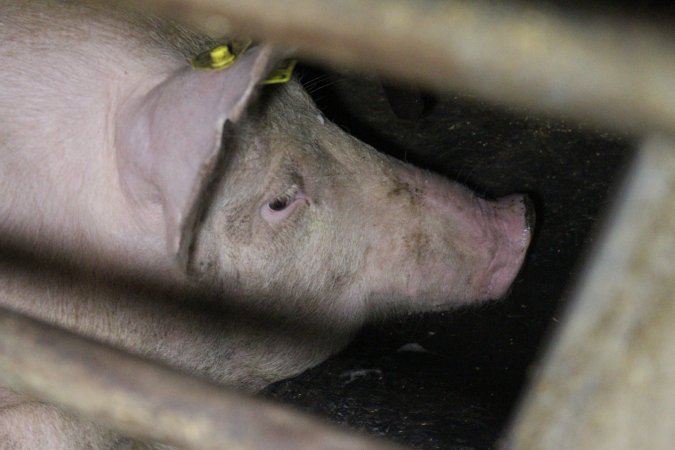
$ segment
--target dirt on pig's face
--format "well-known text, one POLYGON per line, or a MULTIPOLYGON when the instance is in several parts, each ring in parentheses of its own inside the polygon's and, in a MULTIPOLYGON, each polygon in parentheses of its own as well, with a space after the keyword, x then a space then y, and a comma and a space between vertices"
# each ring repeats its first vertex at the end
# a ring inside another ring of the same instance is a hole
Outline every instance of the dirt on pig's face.
POLYGON ((326 121, 299 86, 293 83, 280 87, 266 88, 241 121, 225 131, 226 149, 218 176, 209 189, 207 206, 193 245, 191 271, 214 281, 226 292, 268 310, 361 322, 374 314, 435 309, 503 296, 521 265, 530 237, 522 196, 512 196, 494 203, 483 200, 461 186, 383 155, 326 121))

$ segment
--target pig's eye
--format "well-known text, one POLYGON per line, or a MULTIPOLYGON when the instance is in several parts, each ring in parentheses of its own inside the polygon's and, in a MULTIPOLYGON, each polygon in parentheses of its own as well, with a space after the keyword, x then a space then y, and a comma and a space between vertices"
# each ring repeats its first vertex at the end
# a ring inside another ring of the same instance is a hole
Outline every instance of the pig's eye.
POLYGON ((287 208, 291 204, 292 199, 285 195, 284 196, 278 197, 269 202, 267 206, 271 211, 279 212, 287 208))
POLYGON ((291 215, 296 208, 309 200, 300 190, 294 189, 291 191, 278 195, 267 202, 261 209, 261 215, 263 219, 270 223, 277 223, 282 221, 291 215))

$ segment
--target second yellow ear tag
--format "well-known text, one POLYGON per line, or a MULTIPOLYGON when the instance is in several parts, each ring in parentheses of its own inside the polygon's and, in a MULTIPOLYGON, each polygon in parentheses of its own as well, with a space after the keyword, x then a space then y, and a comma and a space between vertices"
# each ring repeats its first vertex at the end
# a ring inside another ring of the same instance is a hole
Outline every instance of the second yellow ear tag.
POLYGON ((260 83, 266 85, 269 84, 275 84, 286 83, 291 79, 297 60, 287 60, 282 62, 280 66, 273 71, 268 78, 260 83))

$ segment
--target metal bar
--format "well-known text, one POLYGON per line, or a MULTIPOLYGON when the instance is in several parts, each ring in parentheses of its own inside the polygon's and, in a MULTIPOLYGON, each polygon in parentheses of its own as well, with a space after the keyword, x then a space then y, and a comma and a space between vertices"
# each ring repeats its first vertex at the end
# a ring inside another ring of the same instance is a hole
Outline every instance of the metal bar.
POLYGON ((528 393, 505 448, 548 450, 625 450, 641 448, 670 450, 675 442, 675 142, 654 137, 642 148, 606 234, 576 290, 563 327, 555 338, 533 387, 528 393))
POLYGON ((586 19, 566 17, 544 10, 491 2, 384 0, 117 0, 200 25, 219 33, 233 29, 260 39, 275 41, 295 48, 307 58, 381 73, 395 78, 416 82, 434 89, 467 91, 493 101, 530 108, 536 111, 591 121, 623 131, 675 130, 675 36, 671 31, 658 31, 643 24, 603 18, 586 19))
POLYGON ((276 449, 396 449, 400 447, 331 426, 309 416, 280 407, 269 402, 239 394, 159 365, 0 308, 0 384, 97 420, 124 433, 189 449, 251 449, 270 448, 271 444, 276 449))

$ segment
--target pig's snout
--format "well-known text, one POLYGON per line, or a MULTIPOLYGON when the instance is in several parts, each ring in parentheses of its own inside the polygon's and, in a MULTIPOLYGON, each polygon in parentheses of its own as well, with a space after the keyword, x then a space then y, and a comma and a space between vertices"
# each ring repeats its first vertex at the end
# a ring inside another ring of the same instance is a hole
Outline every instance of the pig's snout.
MULTIPOLYGON (((416 220, 398 220, 399 227, 404 241, 411 235, 418 236, 418 232, 412 233, 410 223, 415 224, 425 231, 426 239, 411 239, 421 245, 413 251, 415 257, 400 263, 400 267, 408 267, 409 271, 402 278, 404 283, 401 289, 411 297, 422 296, 436 307, 504 297, 522 266, 530 242, 534 224, 534 207, 526 195, 515 194, 491 201, 480 198, 466 187, 431 173, 420 171, 409 165, 394 161, 394 181, 392 190, 404 205, 412 205, 419 214, 416 220)), ((385 248, 381 253, 386 257, 392 252, 385 248)), ((382 266, 386 267, 386 261, 382 261, 382 266)), ((411 248, 405 245, 400 248, 411 248)))
POLYGON ((522 265, 530 242, 535 220, 535 211, 532 201, 525 195, 513 194, 493 202, 481 201, 485 203, 481 208, 488 217, 486 224, 492 230, 489 234, 490 244, 483 244, 493 251, 485 252, 484 268, 476 268, 477 292, 479 298, 490 299, 496 299, 505 296, 522 265))

